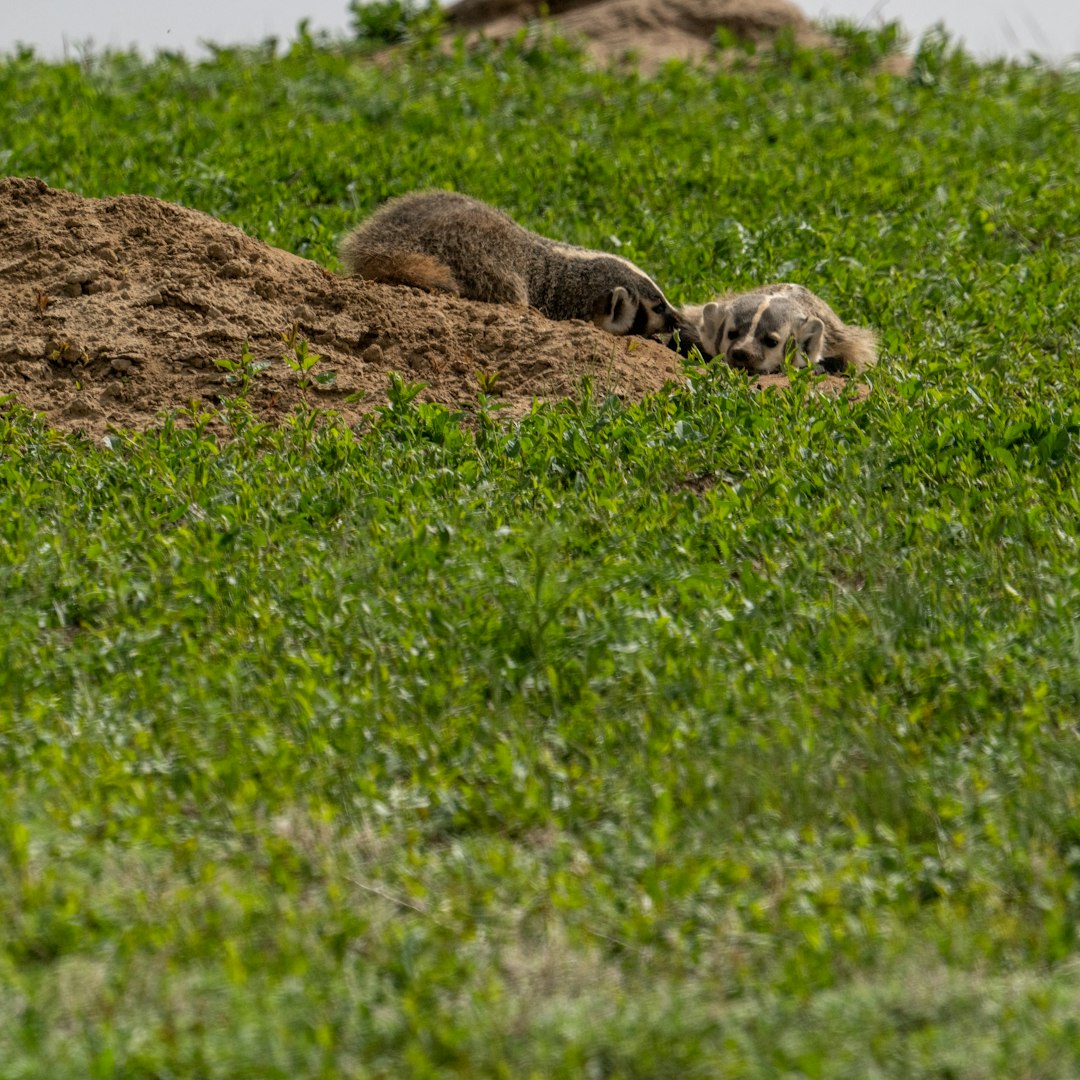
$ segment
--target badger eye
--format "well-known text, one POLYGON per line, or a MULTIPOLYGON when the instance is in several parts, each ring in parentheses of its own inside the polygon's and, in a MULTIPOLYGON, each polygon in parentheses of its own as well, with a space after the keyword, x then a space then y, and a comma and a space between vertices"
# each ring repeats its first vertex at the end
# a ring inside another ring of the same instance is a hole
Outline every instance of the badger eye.
POLYGON ((780 339, 775 335, 770 334, 764 337, 763 341, 767 348, 774 348, 780 343, 780 339))
POLYGON ((727 335, 729 339, 733 339, 738 336, 738 332, 736 328, 730 328, 727 335))

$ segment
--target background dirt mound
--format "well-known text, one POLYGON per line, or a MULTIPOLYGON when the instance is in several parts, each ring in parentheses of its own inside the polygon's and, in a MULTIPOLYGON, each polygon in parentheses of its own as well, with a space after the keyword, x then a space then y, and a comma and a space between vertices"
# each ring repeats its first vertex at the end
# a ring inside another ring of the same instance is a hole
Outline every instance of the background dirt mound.
POLYGON ((698 61, 713 52, 712 42, 718 28, 725 27, 738 38, 762 42, 784 28, 790 28, 798 44, 812 48, 829 43, 829 38, 815 29, 800 8, 786 0, 550 0, 545 4, 538 0, 461 0, 447 11, 451 24, 481 30, 496 41, 511 35, 546 7, 568 36, 585 38, 590 53, 603 63, 618 60, 631 51, 638 56, 646 70, 671 57, 698 61))
POLYGON ((390 372, 430 384, 422 397, 465 409, 476 402, 478 372, 499 373, 494 394, 515 416, 528 410, 533 399, 571 397, 587 375, 599 391, 636 399, 679 376, 678 358, 660 345, 638 338, 615 338, 584 322, 551 322, 534 311, 479 303, 343 278, 310 261, 269 246, 208 215, 137 194, 97 200, 53 189, 36 179, 2 178, 0 182, 0 392, 46 415, 53 425, 102 433, 107 427, 142 428, 155 424, 159 412, 235 393, 214 358, 239 360, 246 341, 255 360, 273 361, 253 382, 249 400, 263 414, 287 413, 304 400, 341 411, 350 421, 384 400, 390 372), (287 350, 280 337, 294 325, 322 359, 312 373, 336 372, 333 388, 302 390, 283 357, 287 350), (361 404, 347 404, 345 397, 362 390, 368 394, 361 404))

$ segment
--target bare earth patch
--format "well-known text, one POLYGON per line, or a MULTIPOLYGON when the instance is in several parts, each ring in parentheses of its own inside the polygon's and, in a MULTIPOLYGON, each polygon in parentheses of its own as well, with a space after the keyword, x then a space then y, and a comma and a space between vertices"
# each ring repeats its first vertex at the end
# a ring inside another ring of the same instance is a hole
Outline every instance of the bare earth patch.
POLYGON ((156 423, 160 412, 215 401, 235 392, 214 359, 239 360, 246 341, 254 359, 273 362, 253 380, 250 402, 265 417, 287 414, 303 401, 340 411, 350 422, 384 400, 390 371, 430 385, 422 397, 461 409, 475 405, 479 373, 498 374, 494 394, 514 417, 527 411, 534 400, 573 397, 587 375, 598 391, 636 400, 680 376, 679 357, 652 340, 614 337, 585 322, 551 322, 533 310, 492 305, 344 278, 310 261, 269 246, 206 214, 136 194, 95 200, 52 188, 34 178, 1 178, 0 189, 0 392, 41 413, 56 427, 101 434, 110 426, 140 430, 156 423), (321 359, 313 373, 335 371, 333 388, 303 390, 284 360, 282 337, 294 325, 321 359), (360 390, 368 396, 357 404, 344 399, 360 390))
POLYGON ((460 0, 447 11, 451 25, 480 32, 495 41, 504 40, 540 16, 545 8, 567 37, 584 41, 587 51, 600 63, 611 63, 633 54, 644 71, 654 70, 665 60, 674 58, 697 62, 715 53, 713 42, 718 29, 725 28, 738 39, 766 43, 782 30, 789 30, 798 45, 813 48, 830 45, 832 38, 816 29, 800 8, 787 0, 546 0, 460 0))

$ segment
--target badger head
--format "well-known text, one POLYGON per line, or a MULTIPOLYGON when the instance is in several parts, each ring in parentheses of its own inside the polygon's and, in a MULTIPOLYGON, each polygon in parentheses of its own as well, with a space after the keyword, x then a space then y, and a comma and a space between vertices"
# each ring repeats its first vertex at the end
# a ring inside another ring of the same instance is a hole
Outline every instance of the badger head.
POLYGON ((824 325, 821 319, 807 315, 803 308, 792 296, 778 293, 764 294, 758 292, 731 297, 705 305, 702 311, 702 342, 713 357, 721 357, 731 366, 761 374, 782 371, 786 357, 793 351, 792 361, 797 367, 819 365, 824 344, 824 325))
POLYGON ((614 335, 629 335, 650 336, 674 331, 677 326, 677 313, 660 291, 645 277, 647 286, 641 289, 617 286, 602 293, 595 302, 592 319, 595 325, 614 335))

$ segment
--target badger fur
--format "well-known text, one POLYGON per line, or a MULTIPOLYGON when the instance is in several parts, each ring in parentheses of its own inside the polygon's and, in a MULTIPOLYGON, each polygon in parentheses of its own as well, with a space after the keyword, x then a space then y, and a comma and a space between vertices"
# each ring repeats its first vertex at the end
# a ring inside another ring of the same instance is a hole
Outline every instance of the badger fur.
POLYGON ((696 326, 704 355, 722 358, 732 366, 761 374, 780 372, 789 353, 794 348, 793 362, 796 367, 808 366, 827 371, 859 371, 877 362, 876 336, 871 330, 844 324, 826 302, 801 285, 790 283, 777 283, 723 296, 703 306, 682 308, 679 319, 696 326))
POLYGON ((586 319, 614 335, 652 335, 675 330, 678 315, 654 281, 629 261, 614 255, 557 242, 526 230, 501 211, 468 196, 446 191, 414 192, 388 201, 344 238, 340 251, 343 263, 355 275, 369 280, 414 286, 487 302, 531 306, 552 320, 586 319))

